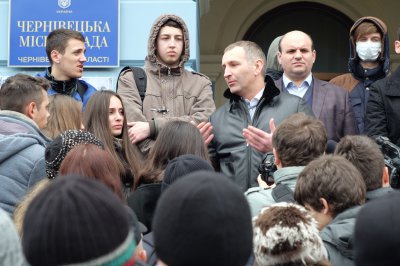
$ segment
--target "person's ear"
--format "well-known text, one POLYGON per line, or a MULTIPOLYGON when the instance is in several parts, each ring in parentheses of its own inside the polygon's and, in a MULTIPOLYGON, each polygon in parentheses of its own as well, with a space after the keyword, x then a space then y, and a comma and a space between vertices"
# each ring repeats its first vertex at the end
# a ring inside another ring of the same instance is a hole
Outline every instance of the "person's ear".
POLYGON ((25 111, 25 115, 32 119, 34 118, 36 111, 37 107, 35 102, 31 102, 26 106, 25 111))
POLYGON ((259 75, 261 72, 263 68, 264 64, 262 60, 258 59, 257 61, 256 59, 255 66, 255 75, 259 75))
POLYGON ((398 40, 396 40, 395 43, 395 50, 396 54, 400 54, 400 41, 398 40))
POLYGON ((315 49, 312 51, 313 63, 315 63, 316 57, 316 51, 315 49))
POLYGON ((282 53, 278 51, 278 55, 277 53, 278 57, 277 58, 280 65, 282 65, 281 59, 282 55, 282 53))
POLYGON ((279 166, 280 168, 281 166, 281 161, 279 157, 279 155, 275 148, 273 148, 274 160, 275 165, 279 166))
POLYGON ((321 212, 326 215, 329 214, 330 214, 330 208, 328 202, 327 203, 326 199, 321 197, 320 200, 320 201, 323 206, 323 210, 322 208, 321 212))
POLYGON ((53 62, 58 64, 59 63, 60 63, 61 58, 61 54, 57 51, 56 50, 52 50, 50 54, 52 61, 53 62))
POLYGON ((390 185, 389 175, 388 168, 385 166, 383 170, 382 177, 382 187, 389 187, 390 185))

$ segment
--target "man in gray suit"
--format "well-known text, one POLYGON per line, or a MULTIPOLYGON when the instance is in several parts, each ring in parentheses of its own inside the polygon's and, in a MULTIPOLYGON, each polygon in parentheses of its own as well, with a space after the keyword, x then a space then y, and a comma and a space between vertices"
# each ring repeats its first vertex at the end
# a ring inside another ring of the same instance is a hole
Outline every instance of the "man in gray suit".
POLYGON ((316 78, 312 75, 311 70, 316 58, 316 52, 313 46, 313 41, 309 35, 300 31, 292 31, 285 34, 282 38, 279 45, 278 61, 283 67, 284 73, 281 79, 275 81, 277 87, 284 91, 302 98, 307 102, 312 109, 316 117, 324 123, 329 140, 339 141, 342 136, 358 134, 353 111, 349 100, 349 96, 348 92, 341 88, 316 78))

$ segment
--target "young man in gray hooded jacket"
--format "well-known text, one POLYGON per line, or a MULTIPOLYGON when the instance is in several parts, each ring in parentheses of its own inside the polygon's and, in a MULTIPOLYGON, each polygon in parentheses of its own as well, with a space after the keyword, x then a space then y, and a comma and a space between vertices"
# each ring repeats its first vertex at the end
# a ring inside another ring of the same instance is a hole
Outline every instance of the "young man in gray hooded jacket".
POLYGON ((131 69, 121 73, 118 82, 118 93, 123 100, 128 121, 130 140, 134 143, 138 144, 142 152, 147 153, 158 133, 168 121, 179 120, 192 121, 196 124, 207 121, 209 117, 215 110, 210 80, 205 75, 184 69, 184 65, 189 58, 189 34, 186 24, 180 17, 173 15, 162 15, 153 23, 148 42, 148 55, 146 56, 144 68, 147 78, 147 83, 145 97, 142 103, 131 69))

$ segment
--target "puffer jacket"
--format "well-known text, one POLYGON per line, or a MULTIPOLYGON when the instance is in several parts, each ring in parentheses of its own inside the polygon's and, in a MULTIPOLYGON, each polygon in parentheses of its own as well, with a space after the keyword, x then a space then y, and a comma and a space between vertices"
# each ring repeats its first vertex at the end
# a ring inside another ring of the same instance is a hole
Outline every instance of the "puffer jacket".
POLYGON ((312 111, 303 99, 287 93, 281 93, 270 76, 266 76, 266 85, 262 96, 256 108, 253 119, 251 119, 246 103, 241 98, 241 97, 231 93, 228 88, 223 95, 230 100, 226 103, 215 112, 210 118, 213 128, 214 137, 209 146, 210 156, 215 166, 224 174, 229 177, 245 191, 251 187, 257 186, 258 167, 264 155, 264 154, 247 145, 246 140, 242 134, 243 129, 251 125, 270 133, 269 123, 270 119, 274 117, 275 125, 279 125, 285 118, 292 114, 299 112, 303 112, 307 115, 315 117, 312 111))
POLYGON ((45 155, 45 147, 50 140, 42 134, 34 122, 23 114, 17 112, 4 110, 0 112, 0 164, 0 207, 10 214, 12 214, 16 206, 22 199, 30 188, 39 181, 46 178, 44 153, 45 155))
MULTIPOLYGON (((215 107, 211 85, 211 81, 205 76, 199 73, 186 70, 184 65, 190 57, 189 48, 189 34, 186 26, 183 20, 174 15, 163 15, 156 20, 152 27, 148 44, 148 54, 146 58, 144 67, 147 77, 147 87, 145 97, 142 103, 131 69, 122 72, 118 81, 118 93, 122 98, 128 122, 142 121, 143 122, 149 122, 150 128, 150 137, 154 139, 167 122, 175 120, 193 121, 197 123, 208 120, 209 116, 215 111, 215 107), (175 21, 182 26, 184 41, 183 51, 179 65, 175 68, 169 67, 161 63, 156 56, 156 43, 158 34, 161 28, 169 19, 175 21)), ((139 145, 142 151, 146 150, 152 139, 148 139, 139 145)))
POLYGON ((346 89, 350 92, 350 98, 356 120, 359 134, 363 134, 365 131, 364 127, 366 111, 369 95, 369 87, 372 83, 385 77, 389 73, 390 63, 389 40, 387 31, 387 27, 384 22, 377 18, 373 17, 363 17, 356 21, 350 30, 350 37, 349 41, 350 45, 350 55, 348 63, 348 68, 350 73, 341 75, 330 80, 329 82, 346 89), (365 69, 361 66, 359 58, 356 51, 355 29, 363 22, 370 22, 376 25, 382 34, 382 51, 380 57, 378 58, 379 66, 372 69, 365 69))

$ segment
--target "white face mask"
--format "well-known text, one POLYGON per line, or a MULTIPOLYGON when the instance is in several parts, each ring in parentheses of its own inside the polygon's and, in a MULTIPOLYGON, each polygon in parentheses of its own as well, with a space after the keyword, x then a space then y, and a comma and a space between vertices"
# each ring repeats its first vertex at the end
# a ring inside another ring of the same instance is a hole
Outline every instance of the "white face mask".
POLYGON ((379 57, 381 50, 381 42, 363 41, 358 41, 360 42, 356 42, 356 51, 359 57, 362 61, 374 61, 379 57))

